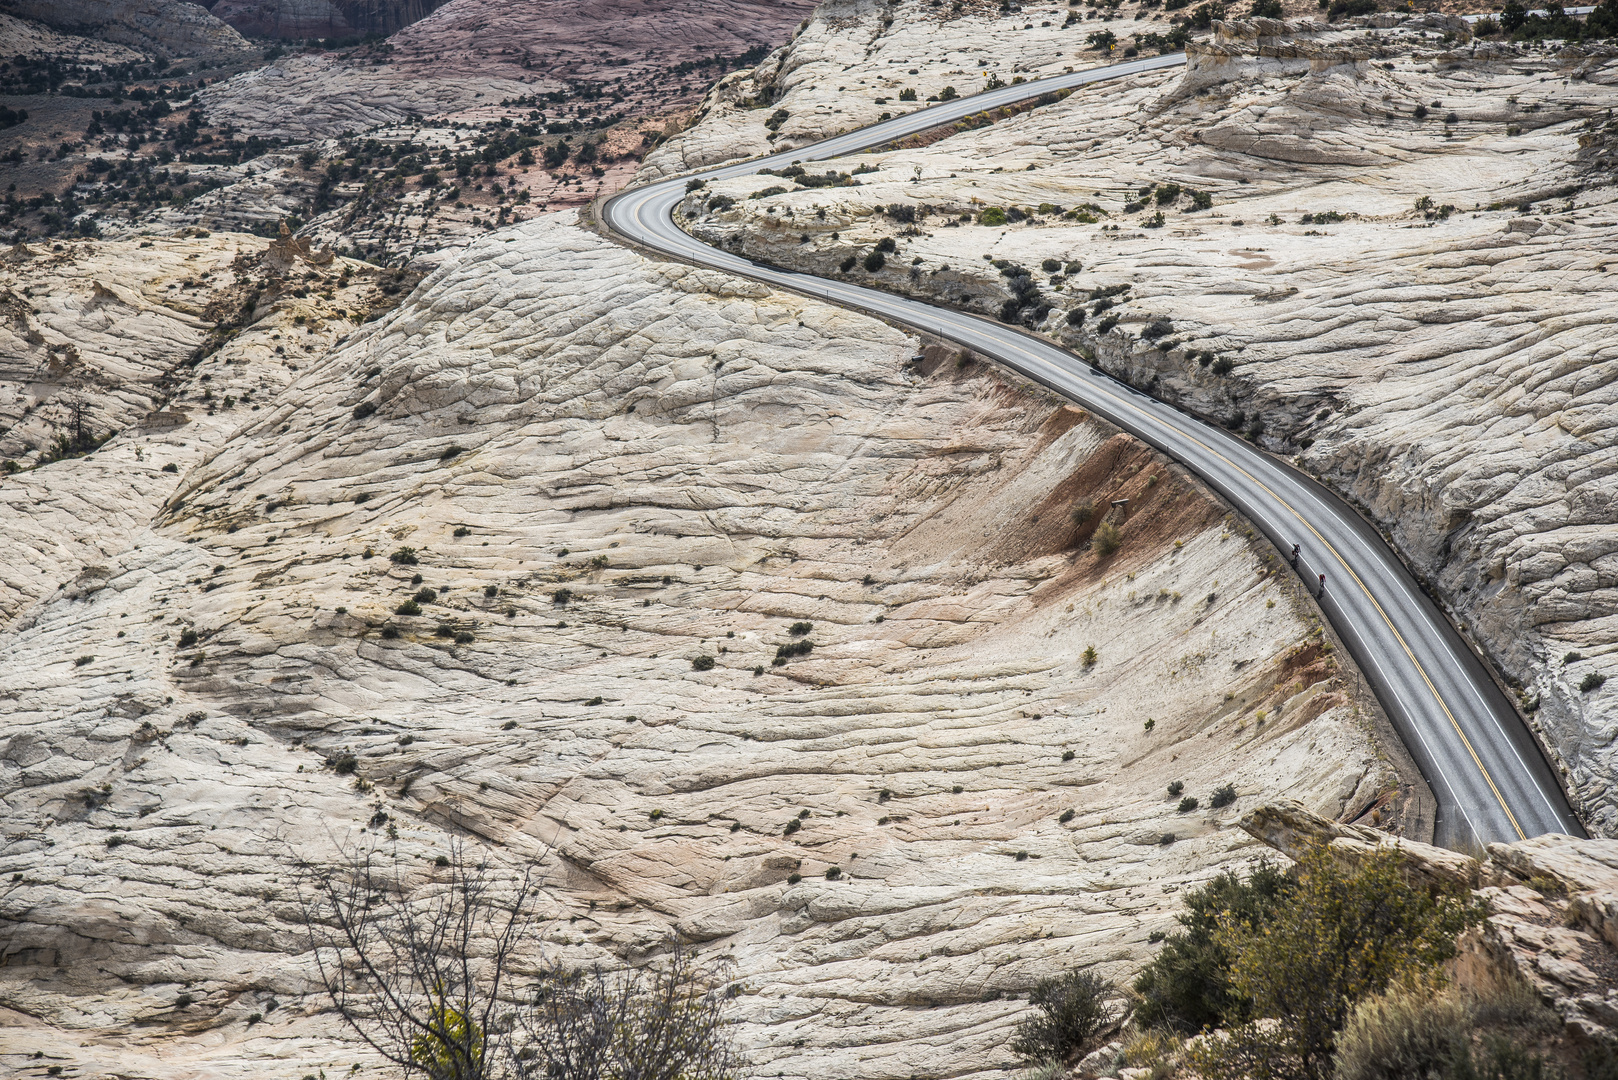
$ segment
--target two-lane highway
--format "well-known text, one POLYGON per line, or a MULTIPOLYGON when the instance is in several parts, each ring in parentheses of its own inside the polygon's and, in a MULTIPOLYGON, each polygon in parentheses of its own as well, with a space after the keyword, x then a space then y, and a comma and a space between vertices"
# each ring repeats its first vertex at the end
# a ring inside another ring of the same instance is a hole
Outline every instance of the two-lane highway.
MULTIPOLYGON (((855 308, 956 342, 1045 384, 1184 464, 1242 512, 1285 553, 1300 547, 1299 573, 1313 586, 1322 572, 1328 581, 1320 606, 1364 673, 1439 801, 1436 829, 1440 842, 1512 840, 1552 832, 1584 835, 1553 772, 1514 708, 1452 625, 1425 595, 1381 537, 1345 503, 1306 475, 1220 428, 1203 423, 1100 372, 1076 356, 1039 337, 992 321, 846 282, 770 267, 706 246, 679 229, 673 217, 689 175, 619 192, 601 205, 599 217, 607 228, 650 249, 855 308)), ((815 144, 695 174, 709 180, 751 174, 761 168, 840 157, 966 116, 1049 92, 1184 64, 1184 55, 1173 54, 1046 78, 940 104, 815 144)))

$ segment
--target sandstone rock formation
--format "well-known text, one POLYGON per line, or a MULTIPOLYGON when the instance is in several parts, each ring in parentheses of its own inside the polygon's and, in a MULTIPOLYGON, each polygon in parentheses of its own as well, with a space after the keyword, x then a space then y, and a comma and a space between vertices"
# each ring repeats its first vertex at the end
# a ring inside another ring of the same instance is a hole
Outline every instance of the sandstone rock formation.
POLYGON ((1484 862, 1425 844, 1370 835, 1370 831, 1329 821, 1293 802, 1257 806, 1240 823, 1249 833, 1292 858, 1308 845, 1325 844, 1343 859, 1352 860, 1372 847, 1395 847, 1415 877, 1448 888, 1469 887, 1488 905, 1489 916, 1481 927, 1464 935, 1456 972, 1464 985, 1479 991, 1515 978, 1528 982, 1580 1040, 1618 1040, 1618 841, 1544 836, 1513 844, 1491 844, 1484 862))
MULTIPOLYGON (((1194 51, 1192 68, 1088 88, 1030 111, 996 113, 881 152, 821 164, 860 186, 808 187, 767 175, 737 179, 692 196, 685 207, 693 233, 752 256, 832 274, 852 255, 854 277, 998 316, 1009 300, 1017 317, 1091 354, 1106 370, 1290 454, 1369 513, 1514 686, 1592 830, 1618 834, 1613 674, 1618 505, 1611 469, 1613 359, 1606 253, 1614 237, 1612 177, 1598 168, 1601 117, 1615 102, 1618 65, 1601 47, 1543 50, 1467 40, 1445 16, 1381 17, 1339 24, 1234 22, 1194 51), (898 245, 877 274, 857 268, 881 239, 898 245), (977 224, 989 207, 1016 211, 1000 226, 977 224)), ((977 37, 908 7, 877 38, 875 9, 857 8, 846 24, 816 22, 773 62, 771 108, 788 115, 771 143, 762 110, 740 109, 752 86, 721 87, 702 122, 647 163, 658 174, 781 143, 802 122, 810 139, 844 122, 824 107, 829 84, 853 121, 873 120, 875 94, 903 81, 876 45, 925 32, 933 63, 977 37)), ((931 68, 913 81, 924 92, 958 76, 931 68)), ((1030 70, 1053 70, 1063 58, 1030 56, 1030 70)))
POLYGON ((631 115, 662 112, 679 102, 695 102, 712 76, 723 70, 714 61, 778 43, 813 5, 804 0, 765 4, 746 0, 683 0, 675 5, 649 5, 637 0, 595 0, 584 4, 555 1, 517 5, 491 0, 455 0, 391 37, 386 54, 296 56, 212 87, 203 96, 211 116, 227 118, 246 132, 304 140, 398 122, 408 117, 454 114, 528 95, 583 91, 581 100, 609 105, 614 112, 631 115))
POLYGON ((149 5, 131 5, 113 0, 4 0, 5 14, 37 21, 60 30, 131 47, 163 57, 188 56, 244 50, 250 46, 239 33, 213 16, 204 6, 184 0, 161 0, 149 5))
MULTIPOLYGON (((300 942, 292 862, 392 825, 410 857, 441 851, 448 828, 472 834, 506 864, 540 858, 552 918, 539 948, 572 960, 640 957, 672 931, 736 958, 740 1031, 757 1072, 815 1078, 998 1075, 1025 988, 1052 969, 1085 964, 1124 978, 1152 953, 1148 934, 1171 923, 1177 893, 1254 850, 1234 822, 1256 800, 1285 790, 1328 818, 1392 812, 1395 782, 1350 698, 1308 601, 1195 484, 1142 447, 1039 392, 937 348, 860 316, 706 271, 647 261, 580 231, 566 212, 485 237, 335 349, 289 350, 348 329, 317 279, 206 357, 154 420, 79 458, 0 480, 6 550, 28 535, 84 535, 99 546, 38 546, 27 570, 1 566, 10 600, 0 641, 1 876, 24 875, 4 901, 17 929, 0 972, 10 1066, 38 1051, 73 1069, 135 1062, 154 1077, 262 1067, 271 1060, 344 1072, 358 1057, 318 1010, 300 942), (1086 548, 1072 506, 1130 496, 1122 549, 1107 559, 1086 548), (1200 795, 1231 781, 1237 804, 1180 814, 1164 787, 1175 778, 1200 795), (205 413, 225 378, 264 385, 253 403, 205 413), (777 647, 802 639, 815 647, 776 666, 777 647), (394 610, 431 586, 418 617, 394 610)), ((187 261, 160 241, 127 251, 166 266, 187 261)), ((256 241, 214 236, 215 260, 256 241)))
POLYGON ((214 16, 249 36, 290 39, 345 38, 367 35, 389 35, 425 17, 444 4, 445 0, 217 0, 209 6, 214 16))

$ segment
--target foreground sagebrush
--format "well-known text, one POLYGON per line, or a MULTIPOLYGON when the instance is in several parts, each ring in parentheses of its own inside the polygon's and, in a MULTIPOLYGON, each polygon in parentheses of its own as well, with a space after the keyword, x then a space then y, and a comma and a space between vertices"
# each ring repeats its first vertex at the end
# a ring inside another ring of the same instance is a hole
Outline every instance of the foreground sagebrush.
POLYGON ((545 963, 519 980, 519 959, 530 957, 539 892, 530 873, 504 875, 457 843, 426 872, 378 849, 357 850, 341 869, 306 867, 299 888, 319 980, 343 1021, 404 1076, 456 1080, 733 1080, 739 1067, 725 1014, 734 993, 717 968, 702 964, 678 945, 662 963, 636 970, 575 970, 545 963))

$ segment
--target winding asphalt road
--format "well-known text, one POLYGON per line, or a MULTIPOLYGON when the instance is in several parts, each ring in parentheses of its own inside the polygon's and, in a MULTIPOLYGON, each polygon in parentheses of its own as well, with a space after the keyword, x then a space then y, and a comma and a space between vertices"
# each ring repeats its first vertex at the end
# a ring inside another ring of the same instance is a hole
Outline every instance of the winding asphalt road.
MULTIPOLYGON (((997 322, 845 282, 768 266, 705 245, 680 230, 672 218, 688 176, 621 191, 601 205, 598 218, 609 230, 652 250, 864 311, 957 342, 1063 394, 1189 468, 1249 518, 1284 553, 1300 545, 1299 573, 1314 592, 1320 573, 1328 577, 1320 606, 1351 653, 1436 795, 1436 837, 1443 843, 1508 841, 1551 832, 1584 835, 1554 774, 1516 711, 1481 663, 1374 529, 1349 506, 1306 475, 1222 429, 1201 422, 1106 375, 1048 341, 997 322)), ((1172 54, 1051 77, 946 102, 804 147, 694 174, 711 179, 750 175, 765 167, 841 157, 980 111, 1011 104, 1039 94, 1181 65, 1185 56, 1172 54)))

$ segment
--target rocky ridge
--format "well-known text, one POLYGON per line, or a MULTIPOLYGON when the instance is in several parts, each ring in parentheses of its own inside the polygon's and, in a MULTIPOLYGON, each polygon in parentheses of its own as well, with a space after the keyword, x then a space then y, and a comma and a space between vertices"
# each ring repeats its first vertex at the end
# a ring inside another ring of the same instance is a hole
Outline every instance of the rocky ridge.
POLYGON ((184 0, 164 0, 136 7, 113 0, 5 0, 5 14, 35 21, 62 31, 130 47, 165 58, 247 50, 249 43, 235 30, 212 15, 204 6, 184 0))
POLYGON ((1246 831, 1291 859, 1299 857, 1311 845, 1323 844, 1349 865, 1373 850, 1395 847, 1413 878, 1439 887, 1471 889, 1490 911, 1482 926, 1463 935, 1461 955, 1452 965, 1452 974, 1465 985, 1480 991, 1516 979, 1525 982, 1560 1016, 1567 1029, 1583 1042, 1618 1040, 1618 870, 1618 841, 1544 836, 1512 844, 1491 844, 1483 861, 1411 840, 1393 840, 1376 831, 1329 821, 1292 801, 1256 807, 1240 823, 1246 831))
MULTIPOLYGON (((1471 41, 1444 16, 1376 17, 1343 25, 1229 21, 1186 69, 1097 86, 1027 111, 1006 110, 883 151, 814 165, 809 180, 757 175, 694 192, 683 210, 694 234, 769 261, 862 280, 1023 322, 1071 343, 1109 371, 1290 455, 1364 508, 1520 691, 1522 701, 1592 830, 1618 830, 1614 775, 1610 624, 1615 615, 1611 441, 1614 375, 1605 269, 1614 222, 1611 178, 1585 165, 1586 123, 1612 103, 1618 68, 1602 46, 1550 49, 1471 41), (893 245, 877 271, 864 269, 878 243, 893 245)), ((751 75, 783 90, 774 106, 795 116, 811 112, 831 65, 844 86, 889 75, 862 25, 827 29, 799 62, 797 42, 775 61, 793 76, 751 75)), ((647 162, 654 175, 706 158, 700 146, 753 145, 755 116, 718 105, 692 131, 647 162)), ((949 32, 925 10, 898 9, 918 31, 949 32)), ((741 79, 724 92, 741 101, 755 92, 741 79)))
POLYGON ((289 858, 334 859, 330 844, 392 825, 411 857, 440 851, 450 828, 476 835, 502 860, 541 859, 553 916, 542 947, 575 960, 637 957, 673 930, 737 960, 742 1038, 757 1068, 796 1077, 984 1075, 1002 1068, 1020 993, 1054 965, 1090 964, 1124 977, 1150 955, 1149 933, 1172 919, 1176 892, 1253 851, 1233 823, 1264 792, 1292 790, 1325 815, 1396 820, 1399 785, 1348 696, 1310 605, 1192 480, 1104 425, 949 351, 927 348, 872 320, 705 271, 646 261, 580 231, 566 212, 489 235, 425 281, 397 311, 286 367, 272 335, 335 319, 323 289, 295 298, 203 360, 199 375, 275 378, 264 409, 196 416, 199 381, 169 405, 192 416, 174 427, 129 429, 92 454, 0 480, 11 535, 63 534, 57 503, 101 548, 45 548, 25 574, 9 569, 2 683, 5 839, 0 872, 24 876, 4 902, 19 924, 0 982, 15 1027, 6 1051, 88 1069, 135 1064, 151 1076, 242 1073, 276 1060, 333 1068, 361 1059, 320 1016, 300 947, 289 858), (1131 497, 1116 555, 1088 551, 1071 507, 1131 497), (1177 778, 1204 800, 1183 813, 1164 787, 1177 778), (1237 803, 1209 811, 1208 792, 1229 781, 1237 803), (814 643, 776 666, 780 646, 814 643))

